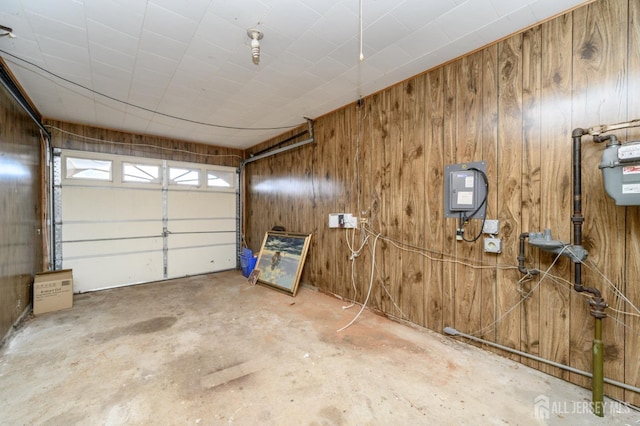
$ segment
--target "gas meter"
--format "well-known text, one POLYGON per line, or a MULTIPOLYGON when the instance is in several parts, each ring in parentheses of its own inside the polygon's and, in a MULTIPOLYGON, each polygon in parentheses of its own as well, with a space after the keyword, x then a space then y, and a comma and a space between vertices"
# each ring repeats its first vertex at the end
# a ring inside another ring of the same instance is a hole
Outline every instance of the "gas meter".
POLYGON ((636 205, 640 205, 640 141, 636 141, 621 143, 614 139, 607 146, 603 153, 602 159, 599 167, 602 171, 605 189, 608 195, 614 199, 616 204, 621 206, 636 205))

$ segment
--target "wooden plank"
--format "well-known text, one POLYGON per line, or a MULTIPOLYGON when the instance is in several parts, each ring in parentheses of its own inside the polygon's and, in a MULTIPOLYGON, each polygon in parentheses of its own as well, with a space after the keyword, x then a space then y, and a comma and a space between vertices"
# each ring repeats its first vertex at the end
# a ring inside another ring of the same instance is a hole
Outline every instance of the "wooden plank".
POLYGON ((443 69, 439 68, 426 74, 425 91, 425 151, 424 155, 425 181, 425 192, 424 197, 425 213, 424 217, 427 253, 429 257, 424 260, 424 291, 425 327, 441 332, 445 326, 443 322, 444 314, 443 285, 444 287, 442 254, 444 245, 444 202, 443 198, 444 154, 443 114, 444 102, 443 69))
MULTIPOLYGON (((624 94, 628 92, 624 82, 619 80, 619 75, 626 75, 627 51, 613 46, 627 46, 627 28, 618 24, 627 19, 627 3, 618 1, 595 2, 574 12, 573 61, 573 121, 575 127, 585 127, 606 123, 618 123, 626 117, 626 104, 624 94)), ((582 209, 585 220, 583 226, 583 244, 589 252, 589 264, 594 263, 599 271, 618 287, 623 283, 623 269, 619 264, 619 259, 624 259, 625 211, 605 195, 598 167, 604 146, 592 143, 589 137, 585 137, 582 146, 582 186, 583 200, 582 209)), ((574 293, 571 299, 571 366, 591 372, 592 364, 591 352, 594 318, 589 314, 583 295, 574 293)), ((607 377, 619 381, 624 380, 624 361, 621 355, 624 350, 624 328, 612 321, 604 319, 603 324, 603 340, 605 344, 605 369, 607 377)), ((604 283, 600 275, 589 268, 583 268, 583 285, 600 288, 606 302, 615 305, 617 295, 604 283)), ((606 385, 605 393, 615 398, 623 398, 623 391, 606 385)), ((591 381, 581 376, 575 376, 570 381, 589 387, 591 381)))
POLYGON ((270 183, 279 188, 268 196, 268 210, 267 214, 268 220, 265 232, 274 228, 274 227, 281 226, 289 231, 295 230, 291 216, 286 210, 280 207, 287 205, 290 210, 292 206, 286 203, 288 190, 284 171, 287 166, 286 159, 288 156, 275 155, 265 160, 270 168, 270 183))
MULTIPOLYGON (((296 152, 291 155, 277 155, 284 160, 280 165, 281 169, 281 179, 286 183, 287 195, 283 201, 284 205, 291 206, 290 214, 283 213, 282 220, 288 224, 285 227, 288 231, 307 234, 315 234, 316 230, 314 220, 309 220, 313 215, 313 210, 311 206, 313 202, 309 196, 312 192, 312 185, 313 179, 311 175, 311 170, 313 166, 313 153, 315 145, 310 144, 295 149, 296 152)), ((306 284, 312 283, 308 277, 310 253, 308 253, 300 282, 306 284)), ((309 135, 306 135, 302 138, 306 139, 309 135)), ((282 212, 282 207, 278 209, 282 212)))
MULTIPOLYGON (((626 232, 625 245, 626 249, 625 268, 626 295, 636 308, 640 308, 640 287, 637 282, 640 275, 640 238, 640 216, 637 208, 628 208, 626 214, 626 232)), ((625 345, 623 357, 625 361, 624 382, 632 386, 640 387, 640 358, 637 353, 640 346, 640 317, 631 315, 610 314, 625 324, 625 345)), ((629 2, 629 22, 628 77, 628 94, 640 94, 640 79, 631 77, 640 73, 640 2, 629 2)), ((640 98, 636 96, 627 96, 628 108, 628 119, 640 118, 640 98)), ((623 399, 636 406, 640 406, 640 394, 626 390, 623 399)), ((628 140, 640 140, 640 128, 627 131, 628 140)), ((629 303, 622 304, 624 311, 639 314, 629 303)))
MULTIPOLYGON (((253 208, 254 205, 261 206, 252 211, 251 229, 251 236, 248 242, 255 252, 259 253, 262 244, 264 240, 265 233, 269 230, 269 225, 272 221, 268 213, 269 207, 269 195, 263 192, 257 194, 253 193, 253 199, 249 200, 253 208)), ((261 171, 252 172, 252 186, 254 191, 259 185, 268 183, 269 175, 265 174, 257 174, 262 172, 267 165, 266 163, 258 164, 252 162, 249 166, 252 170, 259 167, 261 171)))
MULTIPOLYGON (((384 96, 382 92, 373 95, 368 102, 370 106, 368 116, 371 140, 372 200, 370 215, 370 226, 375 234, 386 232, 386 219, 383 207, 384 201, 387 196, 386 181, 388 177, 385 173, 385 152, 383 147, 385 142, 384 136, 387 132, 386 117, 384 113, 384 96)), ((383 311, 383 302, 384 286, 388 285, 387 266, 385 260, 384 241, 379 241, 379 245, 375 243, 375 237, 372 236, 370 244, 372 249, 375 244, 376 248, 373 253, 376 263, 376 269, 374 277, 375 282, 370 303, 376 310, 383 311)))
MULTIPOLYGON (((309 246, 306 263, 300 282, 313 286, 317 286, 319 281, 318 274, 319 267, 318 262, 321 251, 318 247, 318 238, 324 224, 321 216, 318 212, 318 192, 317 181, 321 178, 318 174, 319 161, 318 157, 319 147, 318 141, 315 137, 315 143, 307 146, 309 163, 305 171, 306 179, 306 184, 305 188, 306 194, 307 206, 304 215, 305 219, 304 223, 308 233, 313 233, 309 246)), ((315 122, 314 124, 314 137, 315 135, 315 122)))
POLYGON ((268 190, 261 193, 260 196, 263 200, 264 207, 262 208, 263 213, 260 219, 260 226, 256 228, 258 232, 258 236, 262 236, 264 238, 265 233, 273 227, 275 220, 275 216, 278 212, 275 198, 277 191, 270 191, 271 187, 275 186, 273 183, 276 177, 274 174, 274 158, 270 157, 251 164, 249 165, 261 169, 261 171, 267 170, 269 171, 261 179, 262 183, 268 190))
MULTIPOLYGON (((370 229, 371 210, 374 200, 375 194, 372 170, 372 162, 373 154, 372 149, 371 120, 371 105, 370 98, 365 98, 355 109, 355 132, 354 136, 355 146, 353 167, 354 171, 354 191, 355 213, 360 217, 366 218, 367 222, 366 226, 370 229)), ((363 246, 368 235, 362 227, 354 233, 351 242, 354 250, 361 248, 359 256, 355 260, 356 286, 357 290, 355 300, 361 303, 365 302, 370 284, 377 288, 375 279, 371 282, 371 257, 370 246, 363 246)), ((374 299, 370 297, 367 303, 370 308, 379 309, 379 305, 375 305, 374 299)))
MULTIPOLYGON (((457 74, 457 65, 453 63, 443 67, 442 83, 443 96, 442 125, 443 154, 442 179, 444 179, 444 169, 447 164, 452 164, 456 162, 458 106, 456 94, 458 89, 457 74)), ((442 320, 444 327, 456 327, 456 277, 457 267, 450 260, 455 259, 458 242, 455 239, 455 234, 458 224, 457 220, 446 218, 443 214, 442 226, 444 234, 443 245, 443 254, 447 260, 442 267, 443 274, 442 295, 442 320)))
MULTIPOLYGON (((569 220, 572 206, 572 197, 567 192, 571 186, 571 168, 570 141, 571 111, 565 107, 571 96, 571 57, 566 53, 571 51, 571 40, 572 16, 568 13, 542 25, 542 55, 541 128, 542 151, 544 155, 541 167, 541 226, 551 229, 554 238, 569 242, 571 228, 569 220)), ((572 290, 558 285, 547 279, 539 286, 540 296, 540 353, 542 357, 566 365, 569 361, 569 343, 567 337, 569 333, 569 298, 572 290)), ((553 274, 567 281, 571 281, 570 262, 563 257, 554 263, 554 255, 540 251, 540 268, 545 270, 553 266, 553 274)), ((545 364, 540 366, 541 370, 550 374, 567 379, 568 373, 545 364)), ((534 247, 527 245, 526 250, 537 251, 534 247)))
MULTIPOLYGON (((339 110, 327 118, 324 129, 324 142, 327 148, 324 152, 327 167, 332 178, 330 192, 328 195, 326 208, 328 208, 325 218, 327 218, 329 213, 335 213, 339 212, 342 193, 343 190, 337 167, 338 146, 339 142, 338 138, 337 129, 338 123, 342 118, 344 111, 339 110)), ((325 254, 326 264, 327 280, 324 284, 324 289, 335 295, 338 288, 336 281, 336 263, 338 259, 336 247, 339 244, 342 233, 335 229, 326 228, 328 247, 331 247, 330 252, 325 254)))
MULTIPOLYGON (((457 93, 458 113, 456 127, 456 149, 454 163, 461 163, 478 161, 482 160, 482 52, 478 52, 464 58, 457 63, 457 93)), ((481 272, 462 263, 458 263, 456 268, 455 293, 455 326, 459 331, 470 333, 477 331, 481 322, 481 272)), ((480 265, 482 256, 481 239, 475 242, 457 241, 455 247, 456 259, 480 265)), ((481 220, 474 219, 464 226, 465 237, 468 241, 474 239, 481 229, 481 220)), ((460 220, 454 219, 459 224, 460 220)))
MULTIPOLYGON (((499 195, 498 178, 498 100, 499 84, 498 75, 499 71, 498 50, 498 45, 493 45, 483 51, 482 72, 482 158, 487 163, 487 175, 489 187, 486 210, 486 219, 499 219, 499 202, 503 201, 499 195)), ((496 309, 497 265, 499 260, 503 263, 504 256, 485 252, 482 256, 482 263, 486 266, 494 266, 490 269, 481 270, 480 305, 480 323, 476 328, 478 337, 492 341, 496 340, 496 309)), ((482 236, 479 241, 483 242, 482 236)))
POLYGON ((39 204, 41 198, 40 168, 42 164, 40 160, 40 140, 38 128, 2 88, 0 94, 0 155, 1 161, 0 170, 0 295, 0 340, 9 334, 19 318, 24 314, 32 301, 32 291, 33 275, 39 271, 43 262, 41 241, 36 237, 35 228, 40 226, 41 213, 45 208, 39 204), (13 165, 19 173, 6 172, 13 165))
MULTIPOLYGON (((339 189, 335 195, 337 199, 337 212, 350 213, 357 217, 351 198, 353 181, 353 156, 352 152, 353 140, 352 131, 355 121, 353 115, 355 111, 353 103, 350 107, 343 108, 336 123, 336 179, 339 189)), ((346 243, 346 238, 352 231, 344 229, 334 231, 337 240, 335 245, 336 257, 336 264, 334 281, 336 285, 335 293, 343 296, 350 300, 354 299, 355 295, 352 282, 352 271, 350 258, 351 254, 346 243)))
MULTIPOLYGON (((347 123, 348 136, 350 143, 349 160, 350 164, 348 178, 349 204, 349 208, 355 219, 357 228, 350 230, 349 234, 350 242, 349 246, 345 245, 348 249, 348 254, 349 260, 356 245, 360 246, 360 240, 363 235, 361 231, 359 219, 361 215, 361 207, 360 202, 362 190, 361 185, 361 177, 360 173, 361 161, 359 157, 360 142, 359 140, 360 136, 359 117, 360 110, 355 102, 348 107, 347 123)), ((363 275, 361 272, 362 260, 354 256, 354 260, 347 263, 348 273, 350 278, 349 287, 354 289, 350 299, 355 301, 359 295, 362 296, 366 293, 358 289, 358 285, 363 289, 367 287, 363 280, 363 275)))
MULTIPOLYGON (((522 195, 521 232, 537 231, 541 229, 540 218, 540 209, 541 187, 540 177, 541 165, 541 87, 541 27, 537 26, 523 33, 523 46, 522 50, 523 68, 522 106, 523 112, 522 167, 522 195)), ((539 346, 540 332, 540 291, 535 287, 539 281, 539 276, 518 283, 518 289, 522 297, 526 297, 521 306, 521 351, 540 356, 539 346)), ((539 268, 539 251, 529 250, 529 255, 526 262, 528 268, 539 268)), ((521 362, 534 368, 539 368, 539 362, 522 357, 521 362)))
POLYGON ((408 320, 423 327, 425 323, 424 300, 424 260, 422 254, 415 252, 413 247, 420 248, 425 247, 425 236, 430 230, 429 224, 425 222, 425 204, 423 200, 425 189, 424 145, 425 117, 424 99, 425 89, 425 77, 421 76, 407 81, 403 85, 404 98, 403 107, 402 138, 403 142, 402 167, 400 178, 400 183, 402 190, 403 211, 402 226, 402 241, 412 247, 412 251, 405 251, 401 254, 402 258, 402 290, 400 304, 402 311, 408 320))
POLYGON ((334 212, 333 192, 334 188, 335 158, 334 147, 326 135, 330 135, 331 127, 328 117, 323 117, 315 122, 315 132, 317 143, 316 152, 318 160, 314 168, 317 179, 315 180, 316 208, 315 218, 318 231, 315 239, 317 244, 314 248, 316 259, 316 272, 318 281, 314 284, 326 291, 332 291, 331 282, 333 278, 333 268, 335 260, 335 251, 331 249, 335 239, 334 234, 335 230, 328 228, 328 215, 334 212))
MULTIPOLYGON (((500 43, 498 47, 499 81, 499 107, 500 125, 498 129, 498 163, 497 168, 500 172, 497 186, 500 196, 498 216, 501 222, 500 235, 503 246, 501 257, 507 259, 517 259, 518 251, 521 210, 522 145, 522 36, 513 36, 500 43)), ((499 344, 520 350, 520 339, 521 313, 520 309, 514 309, 522 300, 515 284, 520 278, 518 271, 511 269, 499 269, 497 273, 497 281, 496 316, 501 319, 496 325, 496 337, 499 344)), ((519 360, 517 356, 509 355, 513 359, 519 360)))
MULTIPOLYGON (((312 234, 311 242, 317 238, 319 229, 319 225, 314 218, 316 215, 316 202, 314 183, 317 178, 315 174, 317 143, 303 146, 301 152, 307 160, 304 171, 304 185, 300 197, 305 200, 304 207, 301 212, 301 232, 312 234)), ((315 286, 317 282, 315 273, 316 269, 317 251, 310 251, 314 248, 317 249, 317 245, 310 244, 309 251, 307 254, 307 259, 300 282, 304 284, 315 286)), ((306 135, 305 139, 309 137, 311 135, 306 135)))
MULTIPOLYGON (((385 91, 385 112, 387 116, 387 132, 383 138, 386 164, 385 173, 386 190, 383 204, 386 220, 386 236, 397 241, 402 240, 402 222, 403 218, 402 211, 403 202, 401 177, 403 173, 402 153, 404 144, 402 130, 403 91, 401 85, 396 85, 385 91)), ((384 243, 381 248, 386 252, 385 260, 389 278, 383 298, 383 308, 385 312, 396 312, 400 303, 404 289, 402 281, 403 255, 401 250, 389 243, 384 243)))

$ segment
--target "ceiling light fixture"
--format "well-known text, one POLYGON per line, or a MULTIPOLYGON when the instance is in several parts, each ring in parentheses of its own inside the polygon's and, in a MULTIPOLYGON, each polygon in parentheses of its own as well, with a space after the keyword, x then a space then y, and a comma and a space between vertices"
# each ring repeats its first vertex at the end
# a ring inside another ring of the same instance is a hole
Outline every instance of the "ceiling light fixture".
POLYGON ((258 66, 260 59, 260 46, 259 42, 263 37, 263 33, 256 29, 247 29, 247 34, 251 39, 251 45, 252 59, 254 64, 258 66))
POLYGON ((13 30, 12 28, 1 25, 0 26, 0 30, 5 31, 5 33, 4 34, 0 34, 0 37, 4 37, 7 36, 10 38, 15 38, 15 35, 13 34, 13 30))

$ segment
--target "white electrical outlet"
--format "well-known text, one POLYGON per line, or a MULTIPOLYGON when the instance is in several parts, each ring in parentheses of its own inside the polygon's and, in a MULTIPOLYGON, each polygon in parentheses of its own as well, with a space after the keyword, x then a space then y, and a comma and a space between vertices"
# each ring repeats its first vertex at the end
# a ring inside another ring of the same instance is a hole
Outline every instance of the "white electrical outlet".
POLYGON ((484 251, 490 253, 501 253, 501 239, 499 238, 484 238, 484 251))

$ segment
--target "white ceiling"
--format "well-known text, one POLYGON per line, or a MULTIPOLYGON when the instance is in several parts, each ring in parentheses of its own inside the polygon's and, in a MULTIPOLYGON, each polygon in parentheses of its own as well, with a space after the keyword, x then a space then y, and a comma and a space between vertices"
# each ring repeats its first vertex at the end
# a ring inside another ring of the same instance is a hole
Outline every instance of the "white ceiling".
POLYGON ((359 0, 1 0, 0 5, 0 25, 11 27, 16 38, 0 37, 0 53, 43 117, 138 133, 164 136, 228 147, 247 148, 285 131, 284 127, 305 123, 304 117, 317 117, 585 2, 577 0, 363 0, 363 45, 364 61, 360 62, 359 0), (261 43, 261 60, 258 66, 252 63, 247 29, 256 28, 265 34, 261 43))

